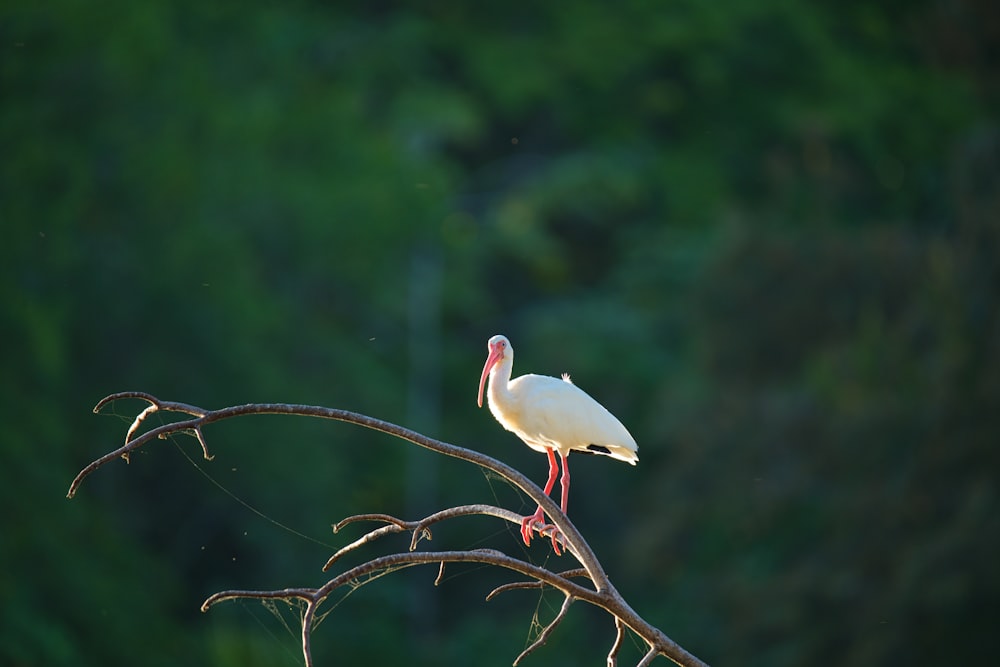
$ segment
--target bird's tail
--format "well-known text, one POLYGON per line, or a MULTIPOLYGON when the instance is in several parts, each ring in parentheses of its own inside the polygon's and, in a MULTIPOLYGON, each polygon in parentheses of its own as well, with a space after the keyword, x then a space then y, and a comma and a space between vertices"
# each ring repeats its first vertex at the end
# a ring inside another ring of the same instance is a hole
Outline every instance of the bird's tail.
POLYGON ((623 461, 632 465, 636 464, 638 460, 638 456, 636 451, 627 447, 616 445, 605 446, 594 444, 589 444, 584 452, 590 453, 604 455, 623 461))

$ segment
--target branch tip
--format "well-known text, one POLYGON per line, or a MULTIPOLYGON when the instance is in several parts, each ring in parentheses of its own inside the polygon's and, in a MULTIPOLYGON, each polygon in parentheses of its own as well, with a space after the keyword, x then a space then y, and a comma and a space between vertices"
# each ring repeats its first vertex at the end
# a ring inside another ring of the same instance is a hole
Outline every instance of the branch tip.
POLYGON ((501 593, 512 590, 525 589, 540 589, 544 588, 544 584, 539 581, 530 581, 526 582, 513 582, 501 585, 492 590, 484 599, 488 602, 501 593))
POLYGON ((440 584, 444 574, 445 570, 445 565, 446 561, 442 560, 440 563, 439 570, 437 576, 434 581, 433 585, 436 587, 440 584))
POLYGON ((143 392, 117 392, 104 397, 97 403, 93 409, 94 414, 99 414, 104 406, 117 400, 125 398, 134 398, 146 401, 152 404, 157 404, 159 400, 147 393, 143 392))
POLYGON ((523 651, 513 662, 514 667, 518 665, 522 659, 544 644, 557 626, 561 623, 574 599, 572 595, 566 594, 564 601, 560 610, 556 616, 542 631, 536 640, 523 651))
POLYGON ((424 539, 431 541, 433 537, 430 529, 425 527, 421 528, 419 527, 414 529, 409 548, 410 551, 415 551, 419 542, 424 539))
POLYGON ((402 529, 408 528, 408 522, 407 522, 387 514, 379 513, 368 513, 366 514, 353 515, 343 519, 332 527, 335 534, 348 525, 352 523, 363 521, 380 521, 386 523, 393 524, 402 529))
POLYGON ((647 667, 652 664, 653 660, 659 655, 659 652, 655 646, 652 646, 648 651, 643 657, 637 665, 637 667, 647 667))
POLYGON ((214 460, 214 455, 210 454, 200 426, 196 426, 193 430, 196 437, 203 451, 203 458, 208 461, 214 460))
POLYGON ((617 667, 617 660, 618 654, 623 642, 625 634, 625 626, 621 619, 615 616, 616 636, 611 648, 607 657, 607 667, 617 667))

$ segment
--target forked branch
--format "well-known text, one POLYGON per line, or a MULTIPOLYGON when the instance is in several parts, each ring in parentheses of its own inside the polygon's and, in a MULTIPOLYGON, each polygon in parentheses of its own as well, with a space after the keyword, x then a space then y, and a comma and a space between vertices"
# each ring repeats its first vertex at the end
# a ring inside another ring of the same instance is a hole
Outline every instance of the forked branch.
POLYGON ((520 526, 521 516, 505 509, 486 505, 467 505, 443 510, 418 521, 405 521, 381 513, 352 516, 334 525, 334 532, 355 521, 380 521, 384 524, 337 551, 322 568, 326 571, 345 555, 390 534, 411 531, 410 552, 379 556, 345 571, 318 588, 291 588, 269 591, 233 590, 213 594, 202 605, 203 612, 218 602, 240 598, 299 600, 306 604, 302 622, 302 644, 306 667, 312 667, 311 632, 318 608, 337 588, 362 585, 380 574, 415 565, 439 564, 439 579, 446 563, 474 562, 491 565, 519 573, 529 579, 497 587, 486 599, 511 589, 553 587, 564 594, 564 602, 557 616, 543 628, 537 639, 516 658, 514 665, 545 643, 577 599, 606 610, 615 620, 616 638, 606 662, 616 666, 626 627, 643 640, 648 649, 639 664, 646 665, 661 655, 684 667, 706 665, 642 618, 625 601, 611 583, 593 551, 576 528, 545 493, 521 473, 492 457, 429 437, 394 424, 354 412, 317 406, 273 403, 249 404, 208 411, 188 404, 161 400, 144 392, 122 392, 105 397, 93 410, 98 413, 108 404, 121 399, 139 399, 148 403, 127 431, 124 444, 85 466, 71 483, 67 496, 73 498, 85 478, 102 466, 121 457, 128 461, 129 453, 152 441, 183 432, 195 436, 206 459, 212 459, 202 432, 205 425, 231 418, 254 414, 282 414, 323 418, 346 422, 388 434, 445 455, 464 460, 500 475, 539 504, 554 524, 543 533, 553 538, 583 566, 559 574, 491 549, 417 552, 419 540, 431 537, 430 526, 455 517, 476 514, 499 518, 520 526), (139 433, 144 421, 155 412, 175 413, 188 417, 139 433), (583 577, 588 586, 570 580, 583 577))

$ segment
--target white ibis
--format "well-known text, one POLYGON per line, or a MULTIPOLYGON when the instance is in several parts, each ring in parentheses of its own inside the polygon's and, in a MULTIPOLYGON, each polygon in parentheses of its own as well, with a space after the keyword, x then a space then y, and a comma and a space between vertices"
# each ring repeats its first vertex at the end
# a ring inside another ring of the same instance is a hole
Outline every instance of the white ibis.
MULTIPOLYGON (((569 376, 563 373, 562 380, 547 376, 528 374, 511 380, 513 350, 508 338, 497 334, 488 340, 488 356, 479 383, 478 405, 482 407, 484 386, 489 376, 488 402, 491 412, 504 428, 514 433, 532 449, 548 454, 549 472, 544 491, 548 496, 554 485, 558 470, 554 452, 558 452, 562 462, 561 491, 561 510, 566 514, 570 479, 567 456, 573 450, 610 456, 633 465, 638 461, 637 444, 624 425, 599 403, 571 382, 569 376)), ((522 519, 521 533, 524 543, 529 546, 535 524, 540 522, 539 533, 545 529, 543 508, 539 506, 534 514, 522 519)), ((556 539, 557 531, 553 528, 551 535, 553 547, 558 556, 560 552, 556 539)))

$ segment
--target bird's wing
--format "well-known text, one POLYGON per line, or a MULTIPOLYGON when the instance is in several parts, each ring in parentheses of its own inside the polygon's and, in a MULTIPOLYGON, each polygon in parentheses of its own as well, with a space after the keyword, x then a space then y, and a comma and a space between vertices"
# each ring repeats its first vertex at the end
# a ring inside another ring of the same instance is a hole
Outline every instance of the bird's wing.
POLYGON ((571 449, 588 451, 589 445, 596 445, 608 451, 597 451, 631 463, 637 459, 635 452, 637 448, 635 441, 621 422, 583 390, 571 383, 545 376, 529 375, 515 379, 510 388, 517 400, 517 421, 525 439, 529 438, 567 452, 571 449))

